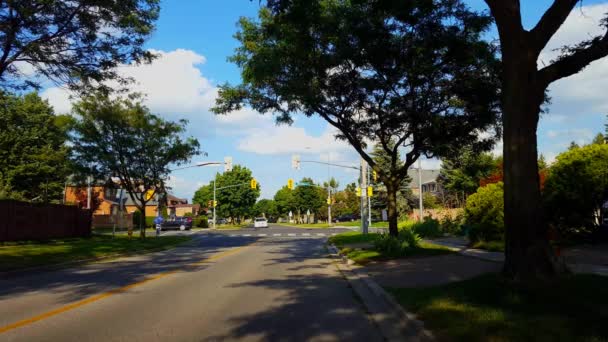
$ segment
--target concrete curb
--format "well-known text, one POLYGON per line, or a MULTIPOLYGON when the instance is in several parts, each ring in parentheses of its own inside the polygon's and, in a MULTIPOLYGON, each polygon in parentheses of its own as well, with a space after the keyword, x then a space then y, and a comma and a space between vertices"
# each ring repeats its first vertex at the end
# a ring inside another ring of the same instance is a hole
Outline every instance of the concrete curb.
POLYGON ((74 260, 61 263, 29 267, 6 271, 0 271, 0 278, 5 279, 26 276, 36 272, 46 272, 71 268, 92 263, 114 259, 119 258, 153 253, 167 251, 180 247, 186 246, 194 241, 190 240, 167 248, 159 248, 149 249, 137 252, 125 253, 117 253, 100 257, 74 260))
POLYGON ((404 310, 402 306, 396 302, 394 298, 388 293, 371 278, 355 268, 349 266, 355 263, 339 252, 335 245, 329 244, 328 246, 333 258, 339 259, 336 265, 363 303, 374 323, 378 326, 383 337, 388 341, 434 341, 435 337, 432 333, 424 328, 424 323, 418 320, 416 316, 404 310))

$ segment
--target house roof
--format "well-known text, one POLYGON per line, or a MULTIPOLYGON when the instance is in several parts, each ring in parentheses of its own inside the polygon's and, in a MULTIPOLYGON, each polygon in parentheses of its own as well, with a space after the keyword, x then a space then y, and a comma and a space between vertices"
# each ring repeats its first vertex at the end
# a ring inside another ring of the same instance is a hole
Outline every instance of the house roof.
POLYGON ((191 207, 196 209, 200 209, 200 204, 196 203, 198 204, 182 204, 170 205, 167 207, 174 208, 184 208, 191 207))
POLYGON ((171 194, 167 194, 167 200, 169 201, 173 201, 184 202, 182 203, 187 204, 189 199, 179 198, 171 194))
MULTIPOLYGON (((422 169, 422 174, 421 176, 422 180, 422 184, 436 182, 440 172, 438 169, 434 170, 428 170, 422 169)), ((418 169, 414 168, 410 168, 408 171, 408 175, 411 179, 409 186, 411 188, 419 188, 419 184, 418 179, 419 181, 418 169)))

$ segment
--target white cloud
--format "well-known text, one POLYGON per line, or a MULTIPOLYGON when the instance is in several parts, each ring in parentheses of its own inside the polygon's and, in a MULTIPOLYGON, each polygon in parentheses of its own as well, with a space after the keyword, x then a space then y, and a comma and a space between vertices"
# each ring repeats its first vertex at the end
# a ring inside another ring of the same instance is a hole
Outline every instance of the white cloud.
POLYGON ((187 179, 182 177, 171 175, 167 180, 166 185, 170 188, 170 192, 175 194, 179 194, 179 196, 183 196, 188 199, 190 204, 195 191, 205 184, 205 183, 191 179, 187 179))
MULTIPOLYGON (((150 50, 160 56, 151 63, 139 65, 134 64, 120 66, 117 71, 121 76, 132 78, 135 82, 129 85, 130 91, 145 94, 144 102, 152 111, 172 120, 184 118, 190 120, 190 127, 205 127, 205 131, 200 129, 197 135, 207 135, 217 131, 223 134, 228 134, 235 131, 234 127, 250 129, 263 124, 272 120, 272 116, 263 116, 250 109, 245 108, 227 115, 217 116, 210 112, 218 93, 218 88, 200 72, 199 66, 207 62, 205 57, 191 50, 178 49, 168 52, 157 50, 150 50)), ((74 99, 70 98, 71 93, 66 89, 58 87, 50 87, 41 93, 42 97, 48 99, 50 103, 55 109, 57 113, 64 113, 69 112, 74 99)))
POLYGON ((291 126, 269 126, 260 129, 252 131, 238 142, 238 149, 242 151, 265 155, 288 154, 298 153, 303 154, 314 154, 344 152, 351 151, 352 147, 347 143, 343 141, 339 141, 335 139, 336 130, 327 124, 326 129, 320 136, 313 136, 308 134, 304 128, 291 126))
POLYGON ((547 137, 552 139, 559 138, 562 140, 567 139, 571 139, 568 141, 574 141, 583 143, 587 143, 593 139, 594 135, 593 131, 591 129, 583 128, 579 128, 575 129, 551 130, 547 131, 547 137))
MULTIPOLYGON (((569 110, 560 112, 574 116, 591 112, 604 112, 608 110, 608 98, 605 94, 608 87, 608 57, 592 63, 580 73, 558 81, 550 86, 550 94, 553 99, 554 107, 563 107, 569 110)), ((585 40, 604 34, 606 29, 601 26, 601 21, 608 12, 608 4, 599 4, 575 8, 562 26, 551 40, 539 58, 539 67, 546 65, 560 54, 559 49, 564 46, 573 46, 585 40)))

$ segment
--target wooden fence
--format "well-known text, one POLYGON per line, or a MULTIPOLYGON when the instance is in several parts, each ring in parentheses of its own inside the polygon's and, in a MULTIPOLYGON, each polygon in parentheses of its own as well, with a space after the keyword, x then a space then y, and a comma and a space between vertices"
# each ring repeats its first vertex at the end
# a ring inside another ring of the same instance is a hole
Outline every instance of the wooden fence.
POLYGON ((35 204, 11 200, 0 200, 0 241, 41 240, 56 238, 77 237, 91 236, 91 215, 89 210, 80 209, 76 206, 53 204, 35 204))

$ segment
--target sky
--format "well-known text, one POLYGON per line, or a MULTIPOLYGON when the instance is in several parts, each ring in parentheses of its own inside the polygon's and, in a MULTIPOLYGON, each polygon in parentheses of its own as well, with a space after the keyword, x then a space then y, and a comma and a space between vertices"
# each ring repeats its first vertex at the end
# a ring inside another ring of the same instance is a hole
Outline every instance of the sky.
MULTIPOLYGON (((227 156, 232 157, 233 163, 243 165, 251 169, 261 188, 261 198, 272 198, 277 190, 286 184, 288 178, 310 177, 317 181, 325 181, 330 176, 339 180, 341 187, 357 180, 357 171, 303 162, 300 170, 291 169, 291 156, 298 153, 303 161, 327 161, 347 165, 358 165, 359 157, 347 143, 334 140, 335 130, 319 117, 307 118, 299 115, 291 126, 277 126, 271 115, 261 115, 247 108, 228 115, 217 116, 208 109, 214 104, 218 86, 225 83, 237 84, 241 81, 239 69, 227 60, 237 46, 237 41, 232 37, 236 33, 238 17, 255 17, 260 7, 258 0, 233 0, 211 1, 189 0, 163 0, 156 30, 145 46, 161 56, 150 65, 121 67, 120 73, 135 78, 134 90, 146 94, 146 104, 152 112, 170 120, 185 119, 189 121, 187 134, 198 139, 206 155, 194 156, 192 163, 207 161, 221 161, 227 156)), ((551 161, 573 141, 581 144, 588 143, 598 133, 603 132, 608 112, 608 58, 593 63, 581 73, 554 83, 550 88, 551 103, 548 112, 541 117, 538 132, 539 152, 551 161)), ((608 11, 608 1, 584 0, 573 12, 539 57, 539 65, 548 63, 557 55, 555 49, 601 33, 599 22, 608 11)), ((222 172, 222 167, 196 167, 173 172, 168 183, 175 195, 191 200, 196 189, 212 180, 216 172, 222 172)), ((523 21, 526 28, 532 28, 552 1, 546 0, 521 0, 523 21)), ((47 98, 57 113, 67 113, 71 109, 69 95, 64 88, 52 86, 42 90, 41 96, 47 98)), ((464 1, 475 10, 488 11, 485 3, 481 0, 464 1)), ((439 168, 440 160, 423 160, 423 168, 439 168)), ((487 33, 487 39, 496 39, 497 35, 495 29, 487 33)), ((498 155, 502 148, 499 142, 493 152, 498 155)))

